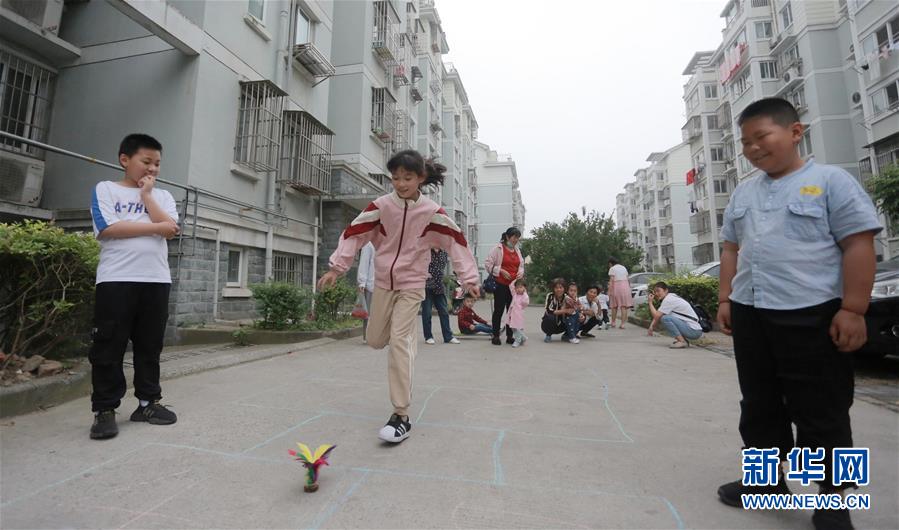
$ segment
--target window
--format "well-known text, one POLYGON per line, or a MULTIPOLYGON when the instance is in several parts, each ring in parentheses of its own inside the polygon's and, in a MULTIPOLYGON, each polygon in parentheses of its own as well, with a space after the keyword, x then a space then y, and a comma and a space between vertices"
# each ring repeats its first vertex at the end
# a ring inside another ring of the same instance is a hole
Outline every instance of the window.
POLYGON ((764 61, 759 63, 761 75, 761 79, 767 79, 769 80, 778 78, 777 73, 777 67, 776 62, 772 61, 764 61))
POLYGON ((711 147, 710 152, 711 150, 711 160, 714 162, 720 162, 724 161, 724 147, 711 147))
POLYGON ((752 87, 751 78, 751 73, 748 68, 733 84, 733 88, 736 96, 740 96, 752 87))
POLYGON ((799 144, 799 148, 800 156, 804 158, 808 157, 813 156, 812 145, 810 134, 810 132, 807 128, 803 135, 802 139, 799 144))
POLYGON ((281 158, 279 168, 279 178, 299 191, 315 193, 330 193, 331 151, 333 133, 312 115, 304 111, 285 111, 284 118, 281 158))
POLYGON ((883 88, 874 92, 871 97, 873 112, 875 113, 879 113, 887 110, 899 106, 899 79, 896 79, 883 88))
POLYGON ((787 2, 785 6, 780 10, 780 14, 782 23, 782 28, 786 29, 792 24, 793 20, 792 10, 791 7, 791 3, 787 2))
POLYGON ((239 250, 229 250, 228 254, 228 258, 227 281, 226 286, 231 287, 242 287, 243 267, 243 251, 238 249, 239 250))
POLYGON ((723 210, 717 210, 716 215, 716 226, 721 227, 723 224, 723 220, 724 214, 723 210))
POLYGON ((878 48, 876 40, 873 34, 866 37, 862 43, 865 59, 876 53, 878 48))
POLYGON ((806 106, 806 101, 805 96, 804 87, 799 87, 798 89, 792 92, 788 95, 788 99, 795 107, 800 108, 806 106))
POLYGON ((891 39, 892 43, 899 44, 899 16, 898 16, 892 20, 888 23, 889 29, 890 27, 891 39))
POLYGON ((378 88, 372 87, 372 107, 371 130, 381 140, 387 142, 392 141, 395 133, 396 115, 396 100, 387 88, 378 88))
POLYGON ((687 111, 689 112, 695 109, 699 104, 700 100, 699 96, 698 91, 694 91, 687 100, 687 111))
POLYGON ((248 0, 248 5, 247 12, 255 18, 261 22, 264 20, 264 6, 265 0, 248 0))
POLYGON ((703 86, 704 90, 704 95, 706 99, 715 99, 718 97, 717 88, 716 84, 707 84, 703 86))
POLYGON ((296 23, 295 44, 305 44, 313 42, 313 24, 309 16, 301 9, 297 9, 296 14, 296 23))
POLYGON ((727 181, 723 179, 714 179, 713 184, 714 182, 714 192, 717 194, 727 194, 728 190, 727 181))
MULTIPOLYGON (((55 81, 55 75, 48 71, 4 51, 0 50, 0 130, 19 136, 42 142, 46 141, 51 107, 53 85, 55 81)), ((0 148, 11 151, 36 157, 43 158, 43 151, 12 139, 0 138, 0 148)))
POLYGON ((748 160, 744 156, 740 155, 738 156, 740 169, 743 174, 747 174, 754 170, 754 168, 748 160))
POLYGON ((890 108, 894 108, 899 102, 899 80, 886 86, 884 90, 886 94, 887 103, 890 108))
POLYGON ((756 21, 755 24, 755 32, 757 40, 767 39, 771 38, 773 34, 772 21, 756 21))
POLYGON ((881 28, 875 32, 876 37, 877 45, 879 49, 883 47, 888 45, 890 40, 888 27, 886 25, 881 28))
POLYGON ((286 93, 269 80, 240 82, 241 92, 238 116, 237 136, 235 146, 234 162, 258 172, 273 171, 277 169, 280 151, 282 110, 286 93))
POLYGON ((709 115, 711 116, 707 116, 707 127, 711 130, 715 130, 719 129, 718 116, 716 115, 709 115))
POLYGON ((294 254, 279 253, 275 252, 273 256, 272 271, 274 282, 286 283, 299 286, 302 285, 304 268, 302 256, 294 254))

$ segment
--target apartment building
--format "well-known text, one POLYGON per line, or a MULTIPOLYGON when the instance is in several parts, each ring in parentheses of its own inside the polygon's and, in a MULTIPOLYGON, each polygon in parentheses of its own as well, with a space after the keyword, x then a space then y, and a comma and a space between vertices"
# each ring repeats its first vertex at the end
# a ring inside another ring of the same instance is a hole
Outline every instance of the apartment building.
MULTIPOLYGON (((847 85, 858 87, 849 97, 853 110, 853 120, 859 127, 864 135, 864 142, 858 150, 859 162, 859 175, 863 183, 887 166, 899 164, 899 6, 895 2, 879 0, 851 0, 847 3, 841 2, 841 12, 850 20, 852 41, 849 45, 847 60, 850 67, 847 71, 847 85)), ((899 255, 899 234, 891 233, 878 238, 878 252, 887 257, 899 255)))
MULTIPOLYGON (((311 285, 318 246, 320 195, 329 191, 332 132, 326 125, 329 99, 327 80, 335 73, 330 63, 333 15, 330 2, 258 0, 239 2, 174 1, 149 3, 126 0, 71 2, 37 0, 0 3, 0 69, 3 73, 3 131, 115 163, 120 139, 137 130, 157 137, 164 145, 161 176, 179 204, 184 237, 169 244, 173 280, 170 314, 172 327, 198 321, 245 318, 256 311, 248 285, 268 278, 311 285)), ((75 229, 90 229, 89 199, 97 181, 121 178, 118 171, 52 153, 6 137, 0 139, 4 205, 15 204, 41 210, 20 212, 31 217, 55 218, 60 225, 75 229)))
POLYGON ((628 239, 633 246, 643 249, 642 265, 645 270, 664 271, 680 271, 692 269, 696 263, 693 258, 696 237, 690 230, 689 190, 682 176, 691 165, 690 143, 684 142, 665 151, 651 153, 647 159, 650 165, 635 172, 635 181, 626 185, 625 193, 617 195, 617 224, 628 232, 628 239))
POLYGON ((492 247, 500 242, 502 233, 514 225, 525 235, 526 209, 522 201, 519 185, 516 164, 510 155, 498 153, 485 143, 473 141, 473 161, 477 178, 477 199, 476 210, 478 235, 476 256, 482 271, 484 262, 492 247))
MULTIPOLYGON (((899 24, 899 6, 894 2, 873 0, 804 2, 780 0, 733 0, 726 3, 721 15, 726 21, 721 44, 715 51, 697 52, 682 73, 689 77, 683 89, 687 120, 682 129, 683 139, 690 144, 692 164, 684 178, 691 183, 690 226, 697 239, 692 255, 696 264, 720 258, 719 232, 728 198, 740 181, 758 173, 740 153, 740 131, 735 122, 744 108, 751 102, 764 97, 782 97, 794 102, 807 129, 798 149, 804 158, 841 167, 865 182, 880 167, 896 161, 899 147, 899 24)), ((896 237, 884 232, 878 240, 878 255, 885 258, 898 252, 896 237)))
POLYGON ((737 176, 732 139, 732 119, 726 112, 719 114, 721 103, 721 92, 714 60, 715 51, 703 51, 695 54, 682 74, 690 76, 684 88, 687 121, 682 128, 682 136, 690 152, 690 164, 684 173, 676 176, 679 180, 689 186, 689 232, 695 235, 695 243, 691 250, 693 264, 701 264, 718 260, 720 253, 718 234, 730 193, 736 185, 737 176))
POLYGON ((473 164, 473 143, 478 137, 478 125, 459 72, 452 63, 444 63, 444 81, 442 93, 442 119, 444 131, 443 136, 441 162, 447 166, 446 180, 442 191, 442 205, 463 231, 472 249, 477 249, 477 218, 475 208, 477 201, 477 172, 473 164))

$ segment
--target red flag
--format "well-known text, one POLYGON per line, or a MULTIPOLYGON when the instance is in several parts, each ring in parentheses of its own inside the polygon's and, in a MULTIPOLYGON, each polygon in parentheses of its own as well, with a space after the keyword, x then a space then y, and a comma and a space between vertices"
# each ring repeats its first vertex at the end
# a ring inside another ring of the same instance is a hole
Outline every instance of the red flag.
POLYGON ((690 169, 686 174, 686 184, 688 185, 692 185, 695 181, 696 170, 694 169, 690 169))

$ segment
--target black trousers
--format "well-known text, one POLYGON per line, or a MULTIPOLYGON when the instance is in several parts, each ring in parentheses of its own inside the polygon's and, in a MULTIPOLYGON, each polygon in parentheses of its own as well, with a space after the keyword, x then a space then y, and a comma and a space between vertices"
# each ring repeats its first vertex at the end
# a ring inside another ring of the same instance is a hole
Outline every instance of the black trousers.
POLYGON ((851 355, 837 350, 829 335, 831 320, 840 308, 841 300, 833 300, 821 305, 795 310, 768 310, 732 303, 731 313, 735 355, 742 398, 739 428, 745 447, 779 448, 783 460, 793 447, 824 448, 826 477, 822 485, 831 487, 833 447, 853 447, 849 412, 854 396, 854 372, 851 355), (796 438, 794 442, 791 424, 796 424, 796 438))
MULTIPOLYGON (((501 328, 503 313, 509 309, 512 300, 511 287, 497 282, 497 286, 494 295, 492 321, 492 326, 494 330, 494 336, 499 336, 501 328)), ((506 332, 507 338, 512 339, 512 330, 506 326, 506 332)))
POLYGON ((589 317, 585 322, 580 325, 580 333, 588 333, 595 327, 601 323, 601 320, 599 320, 595 317, 589 317))
POLYGON ((130 282, 105 282, 96 285, 93 342, 89 357, 92 367, 92 411, 116 409, 125 395, 127 387, 123 365, 125 350, 130 339, 133 347, 134 381, 135 396, 142 400, 153 401, 161 398, 160 377, 160 357, 168 314, 168 304, 170 284, 130 282))

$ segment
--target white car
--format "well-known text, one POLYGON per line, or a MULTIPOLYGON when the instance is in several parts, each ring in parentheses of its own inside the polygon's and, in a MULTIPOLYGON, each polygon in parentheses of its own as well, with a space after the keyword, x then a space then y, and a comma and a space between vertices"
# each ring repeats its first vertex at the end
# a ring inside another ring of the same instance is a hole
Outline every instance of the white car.
POLYGON ((710 277, 719 278, 720 272, 720 261, 714 261, 702 265, 691 271, 689 274, 695 276, 705 275, 710 277))
POLYGON ((651 272, 632 273, 629 277, 629 282, 631 286, 631 293, 634 300, 634 307, 647 303, 647 297, 650 284, 656 280, 662 278, 666 274, 651 272))

